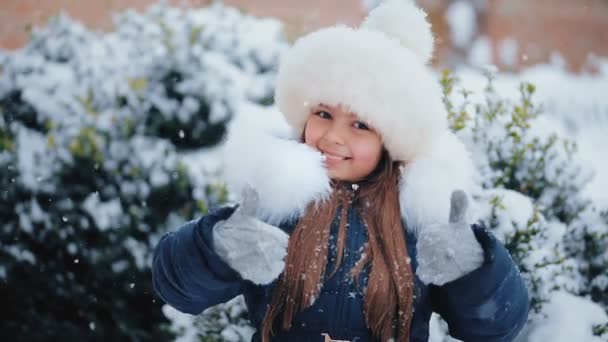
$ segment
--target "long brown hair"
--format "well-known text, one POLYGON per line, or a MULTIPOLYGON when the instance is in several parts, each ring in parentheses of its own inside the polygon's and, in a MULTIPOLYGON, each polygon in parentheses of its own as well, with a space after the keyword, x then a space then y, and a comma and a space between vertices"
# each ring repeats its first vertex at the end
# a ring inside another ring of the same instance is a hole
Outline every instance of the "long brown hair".
POLYGON ((358 208, 367 227, 369 240, 365 247, 361 258, 351 271, 351 275, 359 285, 359 275, 363 268, 371 263, 371 270, 365 296, 365 315, 368 326, 376 340, 386 341, 397 336, 396 341, 405 342, 409 340, 409 329, 412 316, 414 285, 414 277, 409 262, 409 258, 399 204, 400 163, 392 161, 385 149, 378 167, 366 179, 358 183, 359 188, 340 182, 334 184, 334 190, 329 199, 322 203, 310 204, 290 237, 284 271, 279 279, 263 322, 262 333, 262 342, 268 342, 273 331, 273 324, 278 314, 283 312, 282 329, 289 330, 295 314, 312 305, 320 292, 327 262, 328 247, 331 225, 340 207, 341 209, 337 245, 337 256, 331 275, 337 271, 343 259, 348 207, 352 204, 358 208))

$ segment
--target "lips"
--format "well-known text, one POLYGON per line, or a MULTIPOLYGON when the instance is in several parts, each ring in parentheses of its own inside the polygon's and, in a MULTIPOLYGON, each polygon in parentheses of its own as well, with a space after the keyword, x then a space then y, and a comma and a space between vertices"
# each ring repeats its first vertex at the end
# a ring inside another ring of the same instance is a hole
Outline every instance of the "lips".
POLYGON ((322 154, 326 160, 333 161, 339 161, 351 159, 352 158, 341 156, 339 155, 326 152, 322 152, 322 154))
POLYGON ((335 160, 344 160, 348 159, 346 157, 338 156, 334 154, 324 153, 325 158, 335 160))

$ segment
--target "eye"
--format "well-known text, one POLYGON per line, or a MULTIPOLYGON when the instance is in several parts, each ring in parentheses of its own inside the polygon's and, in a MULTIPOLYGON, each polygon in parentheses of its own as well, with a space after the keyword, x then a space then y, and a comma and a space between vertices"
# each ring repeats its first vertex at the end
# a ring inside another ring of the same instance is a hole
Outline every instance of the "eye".
POLYGON ((331 119, 331 117, 332 117, 330 113, 326 111, 319 111, 315 113, 318 116, 324 119, 331 119))
POLYGON ((360 121, 358 121, 353 124, 353 125, 355 128, 364 130, 368 130, 370 129, 369 126, 364 123, 360 121))

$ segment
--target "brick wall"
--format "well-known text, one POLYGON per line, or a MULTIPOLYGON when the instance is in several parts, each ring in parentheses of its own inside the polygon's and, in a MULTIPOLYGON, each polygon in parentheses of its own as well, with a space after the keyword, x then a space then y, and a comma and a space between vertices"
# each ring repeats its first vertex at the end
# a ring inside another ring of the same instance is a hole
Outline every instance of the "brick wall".
POLYGON ((501 47, 506 38, 511 37, 516 38, 519 52, 519 59, 516 68, 549 60, 552 51, 558 51, 565 59, 570 69, 574 71, 582 71, 588 54, 592 53, 598 56, 608 56, 608 1, 604 0, 495 0, 490 2, 486 13, 484 33, 492 38, 493 44, 493 54, 495 62, 500 68, 511 68, 501 61, 500 54, 501 47))
MULTIPOLYGON (((29 28, 33 25, 40 25, 46 23, 48 19, 62 11, 90 26, 102 29, 111 28, 112 24, 111 13, 129 8, 142 9, 158 1, 156 0, 0 0, 0 48, 13 49, 20 47, 27 41, 29 28)), ((232 5, 255 15, 276 17, 286 22, 286 28, 288 35, 293 37, 320 27, 336 23, 356 24, 360 22, 365 14, 361 1, 353 0, 252 0, 223 0, 225 4, 232 5)), ((174 5, 195 7, 208 5, 214 0, 168 0, 174 5)))
MULTIPOLYGON (((552 51, 558 51, 564 58, 569 68, 574 71, 583 71, 589 53, 601 56, 608 56, 608 0, 485 0, 487 6, 480 12, 478 17, 481 33, 491 38, 493 62, 502 69, 517 70, 536 63, 549 61, 552 51), (504 64, 501 51, 508 37, 517 45, 515 65, 504 64)), ((13 49, 21 47, 28 38, 28 28, 34 25, 44 24, 49 18, 63 11, 91 26, 102 29, 108 29, 112 27, 111 13, 129 8, 142 9, 157 0, 0 0, 0 48, 13 49)), ((358 24, 366 14, 361 0, 224 0, 224 2, 256 15, 277 17, 285 22, 288 36, 292 38, 320 27, 336 23, 358 24)), ((428 11, 437 38, 436 63, 443 64, 454 51, 450 39, 450 29, 444 14, 451 0, 417 0, 428 11)), ((173 4, 183 6, 205 6, 214 0, 168 0, 173 4)))

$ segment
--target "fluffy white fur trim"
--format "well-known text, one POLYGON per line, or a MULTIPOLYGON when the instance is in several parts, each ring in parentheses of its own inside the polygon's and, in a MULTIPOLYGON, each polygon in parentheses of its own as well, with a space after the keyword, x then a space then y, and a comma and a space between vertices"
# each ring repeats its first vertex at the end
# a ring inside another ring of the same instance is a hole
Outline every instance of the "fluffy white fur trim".
POLYGON ((475 188, 474 183, 475 173, 471 157, 462 141, 451 132, 446 131, 433 145, 429 153, 403 166, 400 190, 400 203, 402 215, 407 225, 409 230, 417 232, 424 227, 432 224, 449 222, 450 203, 451 193, 458 189, 465 191, 469 197, 470 208, 467 219, 471 223, 474 219, 474 203, 470 197, 475 188))
MULTIPOLYGON (((246 184, 255 188, 261 196, 257 216, 268 223, 275 224, 301 216, 309 203, 326 199, 331 192, 330 181, 320 153, 297 141, 279 113, 257 110, 253 107, 249 107, 237 118, 230 128, 230 133, 225 148, 225 177, 230 190, 238 195, 246 184)), ((463 143, 452 133, 445 131, 434 143, 429 152, 403 167, 400 188, 400 204, 403 218, 408 229, 415 232, 432 223, 448 222, 451 192, 456 189, 461 189, 470 194, 473 189, 474 170, 470 156, 463 143)))
POLYGON ((298 132, 302 132, 312 107, 321 103, 328 105, 342 105, 369 123, 381 133, 386 147, 394 160, 409 161, 426 152, 430 145, 447 128, 447 116, 442 100, 442 93, 439 83, 432 72, 411 50, 403 48, 398 41, 381 32, 363 28, 357 30, 342 26, 321 29, 300 39, 284 56, 279 69, 275 97, 277 105, 290 125, 298 132))
POLYGON ((432 57, 434 46, 434 38, 431 29, 430 23, 426 20, 427 14, 420 8, 416 6, 412 0, 387 0, 372 10, 361 26, 363 27, 380 31, 398 39, 403 47, 410 49, 418 56, 423 63, 428 63, 432 57))
POLYGON ((323 162, 323 157, 319 152, 297 140, 286 123, 280 113, 258 109, 253 105, 241 109, 241 114, 234 119, 224 148, 224 177, 230 192, 239 196, 246 185, 253 187, 259 193, 259 203, 256 216, 267 223, 276 224, 301 216, 310 202, 325 199, 331 193, 330 180, 323 162))

